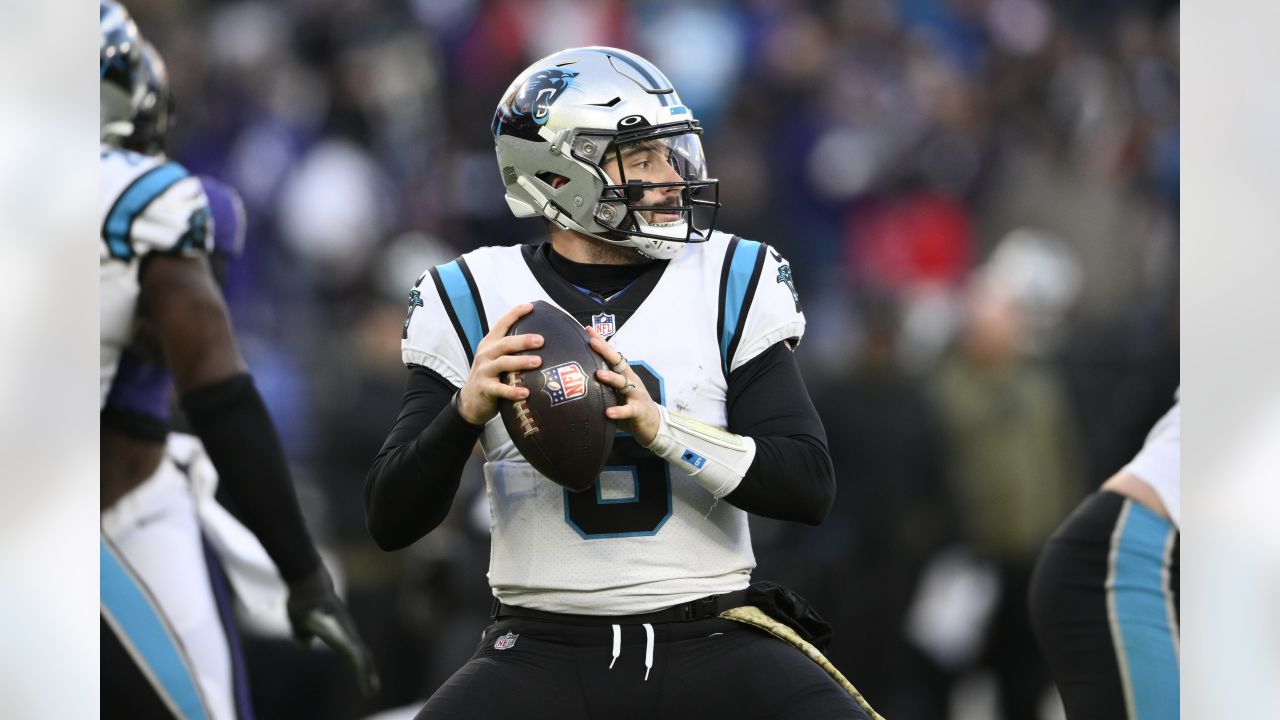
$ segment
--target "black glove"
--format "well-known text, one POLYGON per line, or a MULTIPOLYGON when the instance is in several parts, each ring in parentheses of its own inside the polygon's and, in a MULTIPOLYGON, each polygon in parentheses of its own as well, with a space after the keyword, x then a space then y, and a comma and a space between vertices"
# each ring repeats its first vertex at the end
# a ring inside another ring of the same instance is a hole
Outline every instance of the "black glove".
POLYGON ((288 615, 295 639, 307 647, 315 636, 342 656, 356 677, 362 695, 370 700, 380 692, 380 681, 371 653, 360 637, 348 610, 335 593, 331 577, 323 566, 306 578, 290 585, 287 607, 288 615))

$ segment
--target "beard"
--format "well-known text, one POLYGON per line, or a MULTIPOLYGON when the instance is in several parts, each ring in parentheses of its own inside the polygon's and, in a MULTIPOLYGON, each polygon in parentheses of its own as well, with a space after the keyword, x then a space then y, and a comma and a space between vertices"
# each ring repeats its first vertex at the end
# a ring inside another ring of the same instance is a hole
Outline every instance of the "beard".
MULTIPOLYGON (((667 213, 660 210, 642 210, 638 212, 644 217, 642 218, 651 225, 660 227, 678 223, 685 219, 682 213, 678 212, 667 213), (660 215, 662 219, 658 219, 660 215)), ((651 207, 668 207, 675 208, 680 206, 680 199, 677 197, 672 197, 665 201, 652 204, 651 207)))
POLYGON ((590 264, 607 264, 611 265, 626 264, 640 264, 650 262, 651 259, 641 254, 636 248, 612 244, 598 239, 583 236, 588 241, 585 250, 586 258, 583 262, 590 264))

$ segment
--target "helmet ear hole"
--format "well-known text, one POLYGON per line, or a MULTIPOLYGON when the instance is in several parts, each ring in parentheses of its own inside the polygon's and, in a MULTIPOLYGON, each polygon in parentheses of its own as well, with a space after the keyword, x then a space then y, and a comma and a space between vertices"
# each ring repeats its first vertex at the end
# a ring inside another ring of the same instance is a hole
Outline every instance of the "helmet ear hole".
POLYGON ((535 176, 553 189, 559 189, 570 182, 570 178, 556 173, 543 171, 535 176))

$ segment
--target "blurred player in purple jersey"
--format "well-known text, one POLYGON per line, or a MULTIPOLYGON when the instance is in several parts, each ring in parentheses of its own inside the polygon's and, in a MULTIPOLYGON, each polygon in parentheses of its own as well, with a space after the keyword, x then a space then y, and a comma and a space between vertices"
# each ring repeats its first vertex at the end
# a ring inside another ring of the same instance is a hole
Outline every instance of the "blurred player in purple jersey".
MULTIPOLYGON (((172 375, 162 362, 143 358, 139 350, 124 348, 102 415, 102 422, 121 429, 142 441, 163 443, 168 432, 172 403, 172 375)), ((244 203, 235 189, 209 176, 199 175, 197 179, 206 197, 213 231, 213 249, 209 262, 220 284, 224 281, 227 265, 242 253, 245 241, 244 203)))
POLYGON ((256 556, 265 574, 275 575, 294 635, 304 643, 317 636, 349 660, 367 696, 378 689, 372 660, 322 564, 305 527, 275 430, 237 350, 226 309, 212 275, 243 248, 243 213, 234 191, 212 179, 193 177, 162 154, 173 108, 163 64, 119 3, 100 3, 102 225, 100 250, 101 368, 101 532, 100 557, 102 710, 105 717, 152 718, 252 718, 229 605, 230 584, 215 553, 256 556), (173 388, 198 439, 168 437, 173 388), (220 477, 244 519, 243 527, 212 501, 212 486, 220 477))

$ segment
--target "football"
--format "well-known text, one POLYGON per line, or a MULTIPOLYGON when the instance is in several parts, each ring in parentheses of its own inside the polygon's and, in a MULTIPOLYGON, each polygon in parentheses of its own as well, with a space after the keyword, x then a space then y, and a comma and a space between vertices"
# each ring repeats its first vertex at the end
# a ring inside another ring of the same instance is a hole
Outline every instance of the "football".
POLYGON ((543 361, 539 369, 507 372, 504 383, 525 386, 529 391, 528 398, 514 402, 504 399, 499 406, 504 425, 517 448, 536 470, 557 483, 577 493, 593 487, 611 451, 616 431, 615 423, 605 415, 605 409, 617 404, 616 392, 596 379, 596 370, 607 369, 605 361, 589 347, 590 335, 572 316, 545 301, 535 301, 531 312, 518 320, 507 335, 535 333, 544 336, 543 347, 519 353, 539 355, 543 361))

